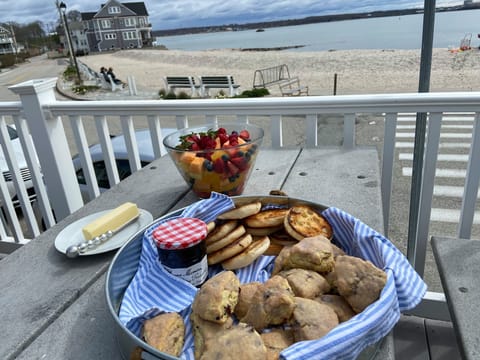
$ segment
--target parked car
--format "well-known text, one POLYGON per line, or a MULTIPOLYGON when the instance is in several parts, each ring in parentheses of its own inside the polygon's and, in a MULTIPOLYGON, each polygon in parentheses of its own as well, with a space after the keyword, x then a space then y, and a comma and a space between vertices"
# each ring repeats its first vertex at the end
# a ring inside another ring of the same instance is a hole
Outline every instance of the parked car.
MULTIPOLYGON (((31 176, 30 168, 29 170, 17 131, 14 125, 7 125, 8 132, 22 178, 25 183, 25 185, 29 199, 32 203, 36 199, 36 195, 31 176)), ((13 182, 13 177, 8 165, 5 155, 0 148, 0 169, 5 181, 13 203, 16 208, 20 207, 20 202, 18 198, 16 189, 13 182)))
MULTIPOLYGON (((114 154, 119 174, 120 181, 131 175, 131 171, 128 159, 128 154, 125 142, 125 138, 122 134, 111 139, 114 154)), ((101 192, 105 191, 110 188, 108 177, 103 154, 102 149, 100 144, 96 144, 89 147, 97 182, 101 192)), ((155 159, 151 139, 151 135, 149 129, 135 131, 141 164, 142 168, 147 165, 155 159)), ((77 178, 84 199, 88 199, 88 192, 85 178, 80 159, 78 155, 72 158, 77 178)), ((176 129, 164 128, 161 133, 165 136, 177 130, 176 129)))

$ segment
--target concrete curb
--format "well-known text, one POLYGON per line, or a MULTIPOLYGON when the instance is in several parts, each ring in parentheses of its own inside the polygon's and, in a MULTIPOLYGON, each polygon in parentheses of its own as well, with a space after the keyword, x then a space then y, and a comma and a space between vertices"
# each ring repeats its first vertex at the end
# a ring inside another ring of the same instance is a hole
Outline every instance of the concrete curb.
POLYGON ((86 101, 90 99, 81 98, 69 93, 65 92, 63 88, 63 81, 58 78, 56 84, 56 91, 61 95, 71 100, 86 101))

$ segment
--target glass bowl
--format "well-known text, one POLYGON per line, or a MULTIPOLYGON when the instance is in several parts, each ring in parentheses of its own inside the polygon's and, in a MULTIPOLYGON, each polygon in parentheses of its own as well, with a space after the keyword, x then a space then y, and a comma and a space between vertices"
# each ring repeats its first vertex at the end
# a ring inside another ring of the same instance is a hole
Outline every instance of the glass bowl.
POLYGON ((229 123, 217 125, 206 125, 182 129, 170 134, 163 139, 163 143, 183 178, 191 186, 194 193, 201 198, 208 198, 213 191, 231 196, 241 195, 253 167, 264 136, 263 128, 250 124, 241 124, 229 123))

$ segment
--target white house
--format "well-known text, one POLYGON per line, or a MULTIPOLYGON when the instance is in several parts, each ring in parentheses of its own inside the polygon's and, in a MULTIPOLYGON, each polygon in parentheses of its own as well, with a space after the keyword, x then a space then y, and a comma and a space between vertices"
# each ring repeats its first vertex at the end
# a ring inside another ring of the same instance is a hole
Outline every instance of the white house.
POLYGON ((0 27, 0 54, 6 54, 15 53, 16 49, 15 48, 15 42, 14 37, 13 37, 11 32, 5 28, 1 26, 0 27))

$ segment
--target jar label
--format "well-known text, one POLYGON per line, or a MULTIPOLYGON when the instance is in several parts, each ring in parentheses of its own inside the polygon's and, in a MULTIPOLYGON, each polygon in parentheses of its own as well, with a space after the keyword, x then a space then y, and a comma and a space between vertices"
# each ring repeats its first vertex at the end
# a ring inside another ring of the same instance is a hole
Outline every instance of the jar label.
POLYGON ((205 255, 200 261, 188 267, 176 268, 169 267, 164 264, 163 265, 166 270, 173 275, 178 277, 190 283, 194 286, 200 286, 206 279, 208 275, 208 267, 207 256, 205 255))

